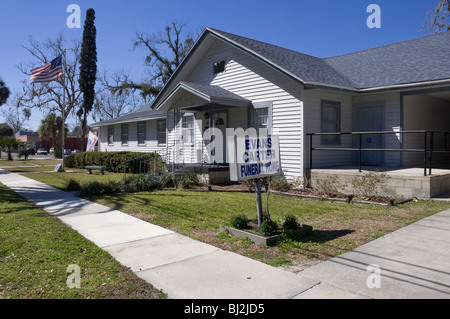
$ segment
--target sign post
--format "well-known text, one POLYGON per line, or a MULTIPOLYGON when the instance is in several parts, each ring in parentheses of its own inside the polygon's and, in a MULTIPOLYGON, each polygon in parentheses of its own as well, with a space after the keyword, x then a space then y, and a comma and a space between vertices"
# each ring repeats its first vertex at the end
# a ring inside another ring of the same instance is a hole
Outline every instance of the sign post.
POLYGON ((259 178, 255 180, 255 187, 256 199, 257 209, 258 223, 258 227, 261 227, 261 225, 263 222, 263 212, 262 208, 261 189, 261 182, 259 178))
POLYGON ((281 173, 281 167, 279 145, 279 140, 278 136, 264 135, 266 136, 238 136, 235 135, 227 137, 228 157, 230 168, 230 181, 240 181, 244 180, 255 179, 255 186, 258 221, 259 228, 263 221, 263 216, 261 196, 261 178, 277 175, 281 173))

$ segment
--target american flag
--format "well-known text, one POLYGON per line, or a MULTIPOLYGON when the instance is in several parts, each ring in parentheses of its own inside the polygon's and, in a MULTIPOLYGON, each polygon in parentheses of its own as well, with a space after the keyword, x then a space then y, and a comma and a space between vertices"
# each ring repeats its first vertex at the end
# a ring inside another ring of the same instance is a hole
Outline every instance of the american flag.
POLYGON ((30 83, 35 83, 50 82, 58 79, 63 76, 62 63, 62 55, 58 56, 58 57, 42 66, 35 68, 31 70, 32 75, 30 79, 30 83))

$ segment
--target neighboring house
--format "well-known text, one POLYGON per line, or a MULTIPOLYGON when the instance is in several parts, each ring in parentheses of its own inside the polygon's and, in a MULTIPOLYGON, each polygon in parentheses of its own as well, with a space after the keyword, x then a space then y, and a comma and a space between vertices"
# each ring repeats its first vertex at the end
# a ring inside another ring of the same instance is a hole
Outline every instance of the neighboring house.
POLYGON ((166 112, 152 111, 148 105, 145 106, 125 115, 112 119, 107 120, 91 125, 92 128, 97 130, 99 138, 98 147, 98 151, 115 151, 158 152, 164 152, 166 148, 166 112))
POLYGON ((32 149, 36 151, 41 145, 41 139, 38 132, 26 131, 18 131, 15 135, 16 139, 26 144, 27 149, 32 149))
MULTIPOLYGON (((115 151, 124 149, 148 151, 157 151, 163 147, 170 160, 179 163, 199 163, 210 162, 211 154, 207 147, 210 139, 202 135, 206 128, 217 128, 226 134, 226 128, 267 128, 270 133, 279 135, 282 170, 289 179, 303 179, 310 168, 346 165, 358 165, 360 158, 358 147, 378 150, 361 152, 361 165, 397 167, 424 167, 424 154, 419 152, 403 152, 409 149, 420 150, 425 144, 424 133, 404 134, 400 132, 418 130, 435 131, 433 148, 443 150, 444 136, 436 132, 450 132, 450 32, 443 33, 335 57, 322 59, 207 27, 184 60, 152 103, 127 116, 93 125, 100 128, 101 150, 115 151), (348 135, 309 136, 308 133, 363 132, 383 132, 390 134, 348 135), (166 118, 166 140, 164 145, 156 123, 166 118), (340 148, 336 151, 314 151, 312 161, 310 155, 310 138, 314 148, 340 148)), ((433 166, 442 167, 450 163, 448 153, 433 154, 433 166)), ((227 162, 225 146, 220 154, 214 154, 215 163, 227 162)), ((426 137, 429 148, 432 138, 430 132, 426 137)))

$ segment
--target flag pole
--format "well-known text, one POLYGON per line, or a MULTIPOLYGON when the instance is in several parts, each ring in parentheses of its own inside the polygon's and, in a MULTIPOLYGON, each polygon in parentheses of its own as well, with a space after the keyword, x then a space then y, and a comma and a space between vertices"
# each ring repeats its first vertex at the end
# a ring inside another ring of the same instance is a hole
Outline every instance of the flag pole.
POLYGON ((62 130, 61 134, 62 138, 62 142, 61 144, 62 148, 61 152, 62 156, 62 170, 60 171, 64 172, 65 170, 64 160, 65 140, 65 119, 66 115, 65 114, 66 100, 65 91, 66 93, 65 87, 66 89, 66 74, 65 76, 66 70, 66 49, 64 49, 63 54, 63 97, 62 118, 62 130))

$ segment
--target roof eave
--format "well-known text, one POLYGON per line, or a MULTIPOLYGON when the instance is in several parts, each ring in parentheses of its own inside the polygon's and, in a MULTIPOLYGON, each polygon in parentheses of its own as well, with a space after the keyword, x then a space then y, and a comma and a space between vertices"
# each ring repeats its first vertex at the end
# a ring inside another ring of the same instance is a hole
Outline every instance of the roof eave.
POLYGON ((215 37, 223 41, 228 43, 233 46, 257 58, 263 62, 267 65, 275 69, 285 75, 289 77, 303 85, 305 84, 305 80, 283 68, 277 65, 268 59, 256 52, 221 34, 215 32, 215 30, 209 28, 205 28, 215 37))
POLYGON ((99 127, 113 125, 118 124, 122 124, 136 122, 140 122, 152 120, 163 119, 167 117, 164 113, 159 115, 143 117, 130 118, 128 119, 114 121, 103 123, 105 122, 101 122, 95 123, 91 125, 90 126, 94 128, 99 127))
POLYGON ((417 88, 426 86, 443 85, 450 84, 450 79, 442 79, 438 80, 435 80, 419 82, 409 83, 399 84, 387 86, 374 87, 370 88, 359 89, 360 94, 361 93, 369 93, 383 91, 396 90, 417 88))

